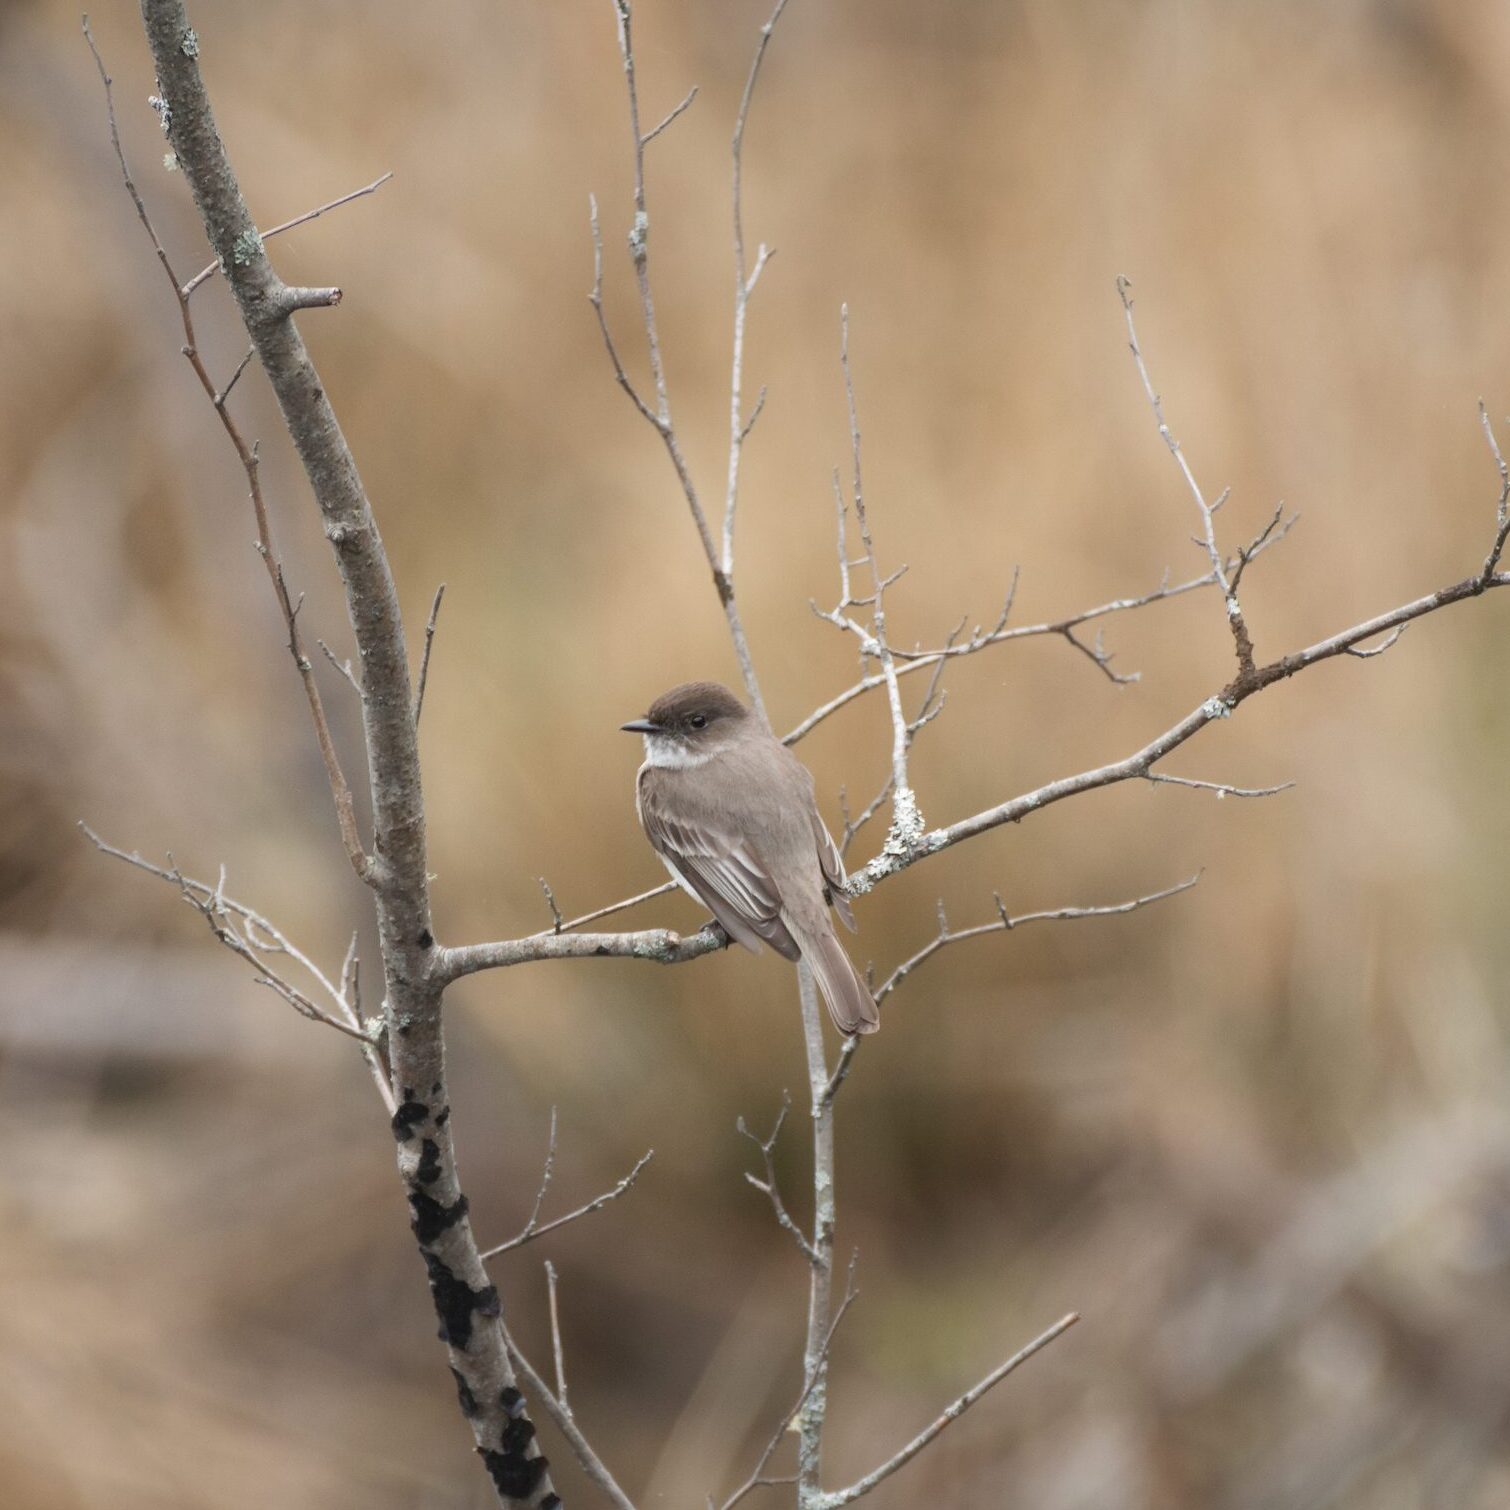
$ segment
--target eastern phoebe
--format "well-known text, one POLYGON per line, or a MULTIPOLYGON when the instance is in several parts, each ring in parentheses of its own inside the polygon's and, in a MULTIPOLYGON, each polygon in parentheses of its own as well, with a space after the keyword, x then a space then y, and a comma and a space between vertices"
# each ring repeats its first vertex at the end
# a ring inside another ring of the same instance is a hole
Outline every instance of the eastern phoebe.
POLYGON ((731 939, 758 953, 764 941, 790 960, 804 959, 813 972, 838 1030, 847 1035, 876 1031, 878 1006, 838 941, 828 913, 830 904, 852 932, 856 926, 847 896, 842 859, 817 810, 813 779, 804 766, 724 687, 707 681, 677 686, 653 703, 647 716, 621 726, 644 737, 646 758, 637 775, 637 811, 646 835, 676 882, 710 911, 731 939))

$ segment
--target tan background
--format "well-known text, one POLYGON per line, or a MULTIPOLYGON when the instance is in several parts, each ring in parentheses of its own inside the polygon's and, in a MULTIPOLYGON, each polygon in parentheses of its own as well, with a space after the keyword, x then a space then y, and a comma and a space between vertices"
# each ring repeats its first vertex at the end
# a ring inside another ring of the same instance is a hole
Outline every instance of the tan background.
MULTIPOLYGON (((1129 919, 1058 925, 960 946, 899 994, 840 1106, 840 1248, 860 1245, 862 1299, 837 1342, 829 1481, 862 1472, 987 1367, 1070 1307, 1087 1320, 873 1498, 888 1507, 1494 1507, 1510 1501, 1510 1130, 1505 1121, 1506 604, 1489 600, 1420 623, 1380 661, 1335 663, 1265 695, 1170 761, 1178 773, 1297 789, 1261 805, 1145 786, 1092 795, 918 868, 861 906, 860 954, 884 969, 929 937, 940 893, 958 925, 988 919, 995 887, 1014 909, 1121 900, 1206 868, 1196 892, 1129 919)), ((1245 599, 1261 653, 1279 653, 1470 572, 1488 545, 1496 486, 1473 406, 1510 407, 1510 22, 1494 4, 792 0, 747 141, 749 235, 780 248, 753 308, 748 379, 772 394, 748 453, 741 592, 773 715, 783 727, 854 677, 852 649, 806 608, 835 589, 826 475, 845 450, 836 315, 849 300, 873 511, 886 561, 912 563, 893 610, 898 636, 934 642, 962 612, 989 621, 1017 561, 1024 623, 1200 570, 1191 514, 1126 356, 1112 278, 1132 275, 1154 379, 1234 545, 1284 499, 1303 523, 1252 575, 1245 599)), ((98 87, 71 6, 35 1, 0 13, 0 781, 0 1488, 7 1507, 474 1506, 484 1501, 434 1335, 378 1105, 347 1049, 261 992, 166 889, 92 854, 73 821, 230 882, 333 964, 366 910, 342 857, 231 456, 180 357, 174 313, 109 159, 98 87)), ((636 750, 614 728, 677 679, 734 675, 714 597, 663 455, 612 384, 589 312, 588 190, 605 205, 612 317, 639 367, 625 261, 628 139, 609 2, 363 4, 195 6, 212 97, 256 214, 270 224, 393 169, 384 191, 275 244, 287 277, 345 285, 344 307, 301 320, 365 471, 415 631, 437 580, 450 583, 423 731, 439 933, 454 942, 540 927, 539 873, 574 912, 656 882, 630 806, 636 750)), ((508 1236, 529 1210, 552 1104, 562 1119, 555 1211, 612 1183, 648 1145, 657 1157, 632 1197, 499 1271, 518 1329, 541 1348, 542 1255, 559 1263, 574 1404, 643 1504, 694 1505, 737 1481, 796 1381, 804 1272, 742 1173, 736 1113, 763 1124, 802 1072, 790 981, 779 960, 726 956, 684 968, 549 964, 466 983, 451 1005, 460 1155, 483 1239, 508 1236)), ((1199 594, 1108 625, 1108 643, 1142 683, 1117 690, 1061 642, 1010 646, 959 666, 914 765, 925 814, 939 822, 1135 747, 1221 685, 1230 652, 1217 601, 1199 594)), ((694 111, 651 150, 653 248, 676 411, 703 486, 717 496, 727 416, 727 133, 764 0, 643 0, 638 27, 646 115, 703 86, 694 111)), ((95 14, 141 185, 185 271, 205 255, 181 179, 165 175, 134 7, 110 2, 95 14)), ((310 633, 349 645, 328 557, 261 381, 240 390, 310 633)), ((831 818, 841 782, 867 796, 885 769, 884 710, 868 704, 803 745, 831 818)), ((204 345, 222 376, 241 350, 220 289, 201 294, 204 345)), ((347 759, 359 759, 350 699, 327 677, 347 759)), ((691 927, 691 904, 670 898, 638 916, 691 927)), ((794 1139, 782 1166, 798 1208, 805 1162, 794 1139)))

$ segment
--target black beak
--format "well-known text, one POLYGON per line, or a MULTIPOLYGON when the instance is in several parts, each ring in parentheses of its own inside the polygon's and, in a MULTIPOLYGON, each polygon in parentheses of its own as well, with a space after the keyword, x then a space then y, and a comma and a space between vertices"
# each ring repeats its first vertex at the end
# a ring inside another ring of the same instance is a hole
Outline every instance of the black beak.
POLYGON ((627 723, 621 726, 622 731, 648 735, 664 732, 662 727, 648 719, 639 719, 627 723))

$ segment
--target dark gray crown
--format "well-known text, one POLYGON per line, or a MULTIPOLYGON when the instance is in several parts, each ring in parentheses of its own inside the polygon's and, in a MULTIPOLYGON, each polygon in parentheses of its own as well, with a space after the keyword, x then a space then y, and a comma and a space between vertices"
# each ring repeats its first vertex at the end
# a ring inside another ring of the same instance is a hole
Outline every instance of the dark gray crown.
POLYGON ((655 701, 648 712, 648 721, 669 732, 684 733, 694 732, 721 721, 743 719, 747 714, 747 708, 726 688, 714 682, 692 682, 673 688, 655 701))

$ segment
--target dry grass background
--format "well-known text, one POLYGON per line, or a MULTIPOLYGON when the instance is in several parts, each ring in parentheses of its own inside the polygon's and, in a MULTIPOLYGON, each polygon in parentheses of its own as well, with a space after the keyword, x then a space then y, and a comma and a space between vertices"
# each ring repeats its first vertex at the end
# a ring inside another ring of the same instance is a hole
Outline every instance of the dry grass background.
MULTIPOLYGON (((1087 1320, 874 1497, 880 1506, 1491 1508, 1510 1500, 1510 1125, 1506 1119, 1506 605, 1491 600, 1422 622, 1379 662, 1333 664, 1247 705, 1170 769, 1297 790, 1261 805, 1164 788, 1097 793, 912 871, 861 906, 861 949, 885 967, 930 935, 939 893, 960 925, 989 916, 993 887, 1015 908, 1119 900, 1206 868, 1196 892, 1139 915, 962 945, 905 988, 845 1094, 840 1127, 840 1249, 860 1245, 862 1299, 838 1340, 829 1479, 862 1471, 985 1368, 1070 1307, 1087 1320)), ((1227 0, 792 0, 747 142, 749 232, 780 249, 755 302, 748 374, 772 396, 749 452, 740 585, 773 716, 784 726, 853 677, 850 649, 805 606, 833 592, 827 471, 845 450, 836 311, 849 300, 874 516, 887 559, 912 563, 892 619, 899 635, 934 641, 962 611, 988 620, 1017 561, 1025 620, 1199 570, 1190 513, 1127 360, 1112 277, 1134 277, 1145 344, 1173 424, 1236 540, 1285 498, 1303 523, 1254 573, 1245 599, 1261 652, 1289 648, 1467 573, 1486 548, 1495 486, 1473 405, 1510 406, 1510 22, 1495 4, 1421 0, 1243 5, 1227 0)), ((379 1109, 349 1052, 257 991, 166 891, 87 852, 72 822, 212 873, 334 960, 365 906, 341 853, 231 458, 178 355, 173 312, 112 170, 94 76, 72 7, 36 0, 0 12, 0 902, 0 1500, 33 1507, 474 1506, 484 1502, 444 1372, 379 1109)), ((452 942, 538 927, 540 873, 575 912, 656 881, 629 796, 637 752, 614 728, 677 679, 735 675, 695 541, 662 456, 612 384, 587 307, 589 188, 622 247, 628 144, 609 4, 366 3, 195 7, 218 116, 259 219, 277 220, 393 169, 382 193, 277 243, 290 279, 344 284, 345 305, 302 321, 365 471, 413 623, 448 581, 424 733, 439 933, 452 942)), ((795 1006, 780 962, 723 956, 680 969, 554 964, 467 982, 451 1005, 460 1153, 483 1239, 513 1232, 529 1208, 553 1103, 563 1130, 555 1200, 595 1194, 652 1144, 657 1158, 633 1196, 556 1239, 574 1404, 644 1505, 694 1505, 737 1478, 796 1380, 803 1272, 742 1173, 736 1113, 763 1122, 802 1074, 795 1006)), ((1220 683, 1230 651, 1216 600, 1195 595, 1108 627, 1133 687, 1116 690, 1062 644, 1018 645, 959 666, 914 769, 935 822, 1134 747, 1220 683)), ((653 244, 675 398, 693 462, 716 493, 726 420, 728 127, 765 0, 642 0, 638 34, 647 114, 702 86, 694 111, 652 150, 653 244)), ((185 267, 202 246, 181 180, 163 173, 135 7, 113 0, 95 14, 142 185, 185 267)), ((311 633, 346 644, 329 558, 262 385, 241 390, 311 633)), ((804 747, 828 809, 884 772, 883 711, 835 719, 804 747)), ((499 1273, 519 1328, 540 1346, 544 1288, 535 1247, 499 1273)), ((206 291, 204 338, 222 372, 240 351, 222 294, 206 291)), ((613 261, 611 312, 632 340, 627 268, 613 261)), ((334 682, 341 737, 356 760, 356 723, 334 682)), ((690 925, 691 904, 667 898, 653 915, 690 925)))

